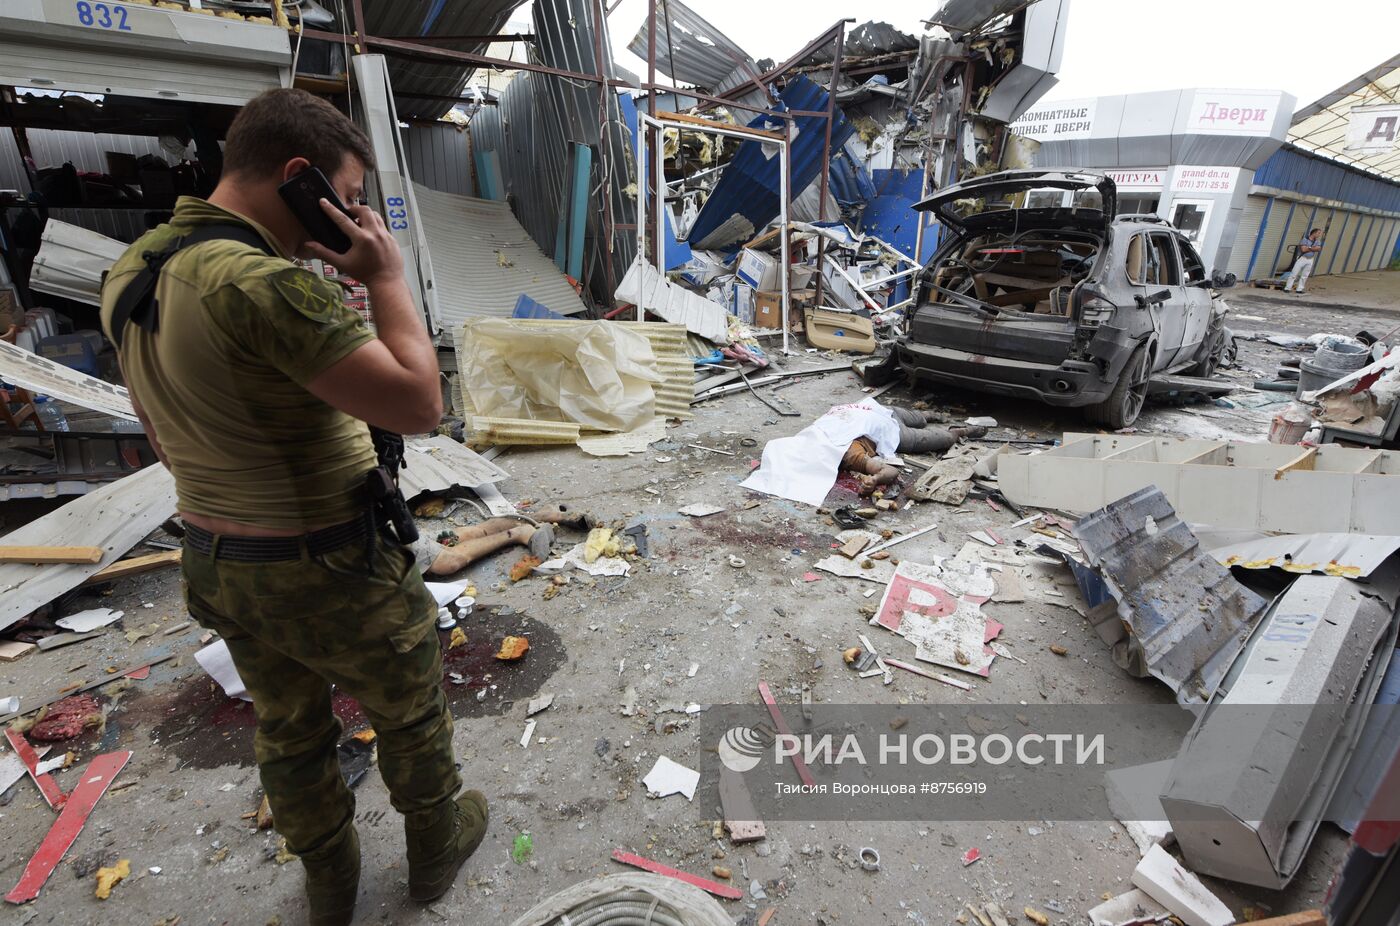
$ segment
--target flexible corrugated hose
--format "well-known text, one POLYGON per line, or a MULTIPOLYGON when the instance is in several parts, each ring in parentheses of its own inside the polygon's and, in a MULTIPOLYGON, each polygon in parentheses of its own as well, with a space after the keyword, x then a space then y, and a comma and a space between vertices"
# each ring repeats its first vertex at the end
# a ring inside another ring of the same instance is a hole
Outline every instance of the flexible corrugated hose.
POLYGON ((573 886, 543 901, 514 922, 511 926, 732 926, 732 921, 722 907, 699 889, 673 879, 650 874, 628 873, 590 880, 573 886))

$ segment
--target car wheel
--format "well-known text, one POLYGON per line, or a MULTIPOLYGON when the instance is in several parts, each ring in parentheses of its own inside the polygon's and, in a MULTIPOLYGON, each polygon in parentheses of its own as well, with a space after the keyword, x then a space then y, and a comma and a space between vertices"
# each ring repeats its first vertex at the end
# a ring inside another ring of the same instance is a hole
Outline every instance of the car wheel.
POLYGON ((1126 428, 1137 419, 1144 405, 1152 372, 1151 356, 1145 343, 1134 350, 1108 397, 1103 402, 1084 408, 1085 417, 1092 423, 1114 429, 1126 428))
POLYGON ((1203 351, 1202 359, 1190 369, 1191 375, 1201 378, 1209 379, 1214 377, 1226 348, 1224 328, 1218 328, 1208 336, 1203 351))

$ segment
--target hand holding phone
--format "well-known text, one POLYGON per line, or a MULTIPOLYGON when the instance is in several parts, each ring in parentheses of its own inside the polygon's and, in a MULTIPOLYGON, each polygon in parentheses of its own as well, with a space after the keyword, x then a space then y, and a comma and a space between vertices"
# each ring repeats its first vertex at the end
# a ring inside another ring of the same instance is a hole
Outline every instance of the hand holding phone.
POLYGON ((355 204, 347 209, 339 208, 328 199, 317 200, 322 216, 348 238, 349 246, 345 251, 335 251, 316 240, 306 243, 307 252, 331 264, 369 287, 373 297, 377 287, 388 285, 404 286, 403 259, 399 246, 380 214, 365 205, 355 204))
POLYGON ((314 241, 337 254, 343 254, 349 251, 352 245, 351 238, 320 205, 320 200, 325 199, 351 220, 355 221, 354 215, 347 209, 322 171, 314 165, 293 177, 278 187, 278 193, 314 241))

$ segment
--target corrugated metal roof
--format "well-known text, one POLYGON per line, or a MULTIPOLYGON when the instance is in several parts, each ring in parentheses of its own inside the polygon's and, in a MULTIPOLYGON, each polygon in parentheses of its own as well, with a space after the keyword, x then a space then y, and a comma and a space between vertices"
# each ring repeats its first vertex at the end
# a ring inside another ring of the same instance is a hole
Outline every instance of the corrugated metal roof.
MULTIPOLYGON (((700 212, 690 232, 689 241, 700 248, 720 248, 752 237, 780 214, 781 159, 766 152, 760 141, 745 141, 726 168, 700 212)), ((821 171, 825 142, 826 118, 818 116, 795 117, 791 150, 792 191, 795 197, 805 189, 821 171)), ((824 113, 829 95, 811 80, 800 76, 784 87, 782 103, 785 109, 824 113)), ((855 131, 838 106, 832 128, 831 151, 837 153, 855 131)), ((760 116, 748 123, 751 128, 772 128, 770 117, 760 116)))
POLYGON ((406 499, 410 500, 425 492, 443 491, 457 487, 471 488, 508 479, 508 474, 497 465, 445 435, 437 435, 423 440, 410 440, 406 443, 404 459, 406 464, 399 474, 400 487, 406 499))
MULTIPOLYGON (((857 58, 881 56, 899 52, 916 51, 919 47, 919 40, 887 23, 870 21, 848 31, 844 37, 843 58, 857 58)), ((804 63, 826 63, 832 60, 833 45, 825 45, 814 52, 804 63)))
POLYGON ((1400 549, 1400 536, 1383 536, 1337 533, 1271 536, 1213 548, 1208 552, 1225 566, 1252 569, 1278 568, 1288 572, 1303 574, 1318 573, 1354 578, 1368 577, 1400 549))
POLYGON ((77 170, 104 173, 108 172, 106 152, 117 152, 139 157, 152 154, 168 164, 169 160, 156 137, 30 128, 25 132, 36 168, 56 167, 71 162, 77 170))
POLYGON ((1208 702, 1269 604, 1239 583, 1228 570, 1200 548, 1199 542, 1159 489, 1149 486, 1086 516, 1076 523, 1073 534, 1118 601, 1118 614, 1131 629, 1134 644, 1140 649, 1149 672, 1174 690, 1180 704, 1208 702))
POLYGON ((41 236, 41 247, 32 264, 29 285, 33 290, 97 306, 101 305, 100 294, 103 277, 126 249, 121 242, 50 217, 41 236))
POLYGON ((948 0, 929 18, 931 23, 940 25, 954 33, 975 31, 996 19, 1026 5, 1026 0, 948 0))
POLYGON ((466 196, 476 196, 471 163, 470 136, 466 130, 450 123, 427 125, 419 123, 403 129, 402 134, 410 178, 434 190, 466 196))
MULTIPOLYGON (((524 0, 471 0, 467 2, 448 2, 444 0, 363 0, 366 30, 373 36, 492 35, 506 25, 512 13, 524 0)), ((413 91, 435 95, 459 95, 474 68, 394 57, 390 62, 389 70, 399 115, 403 118, 436 119, 453 107, 451 103, 413 98, 413 91)), ((458 50, 481 53, 489 43, 473 46, 458 46, 458 50)))
MULTIPOLYGON (((552 253, 565 191, 569 183, 570 144, 579 143, 594 147, 584 270, 593 296, 600 305, 612 303, 602 262, 608 257, 603 222, 602 190, 607 189, 616 226, 635 223, 635 199, 623 192, 632 184, 635 172, 631 142, 614 94, 608 95, 608 128, 604 134, 606 158, 599 148, 599 97, 597 85, 575 86, 562 78, 536 73, 522 73, 505 89, 497 106, 484 108, 470 123, 475 151, 497 153, 506 194, 521 224, 541 247, 552 253)), ((533 15, 539 60, 546 65, 593 72, 592 4, 580 0, 536 0, 533 15)), ((635 233, 619 232, 613 242, 612 265, 614 283, 621 280, 635 253, 635 233)), ((605 72, 612 78, 617 72, 609 53, 603 62, 605 72)), ((604 22, 603 48, 611 48, 604 22)))
POLYGON ((471 430, 472 441, 484 444, 502 445, 515 444, 540 445, 565 445, 576 444, 580 436, 580 426, 572 423, 510 418, 497 418, 482 416, 471 416, 468 420, 471 430))
POLYGON ((1392 180, 1400 180, 1400 138, 1392 134, 1390 145, 1376 145, 1373 149, 1359 150, 1349 141, 1349 130, 1354 108, 1379 104, 1395 104, 1400 95, 1400 54, 1390 59, 1295 113, 1288 138, 1292 143, 1392 180))
POLYGON ((1364 206, 1389 212, 1400 212, 1400 183, 1363 172, 1358 168, 1286 143, 1268 159, 1254 174, 1253 185, 1354 205, 1364 206))
POLYGON ((438 293, 440 320, 446 330, 456 330, 468 318, 485 316, 508 317, 522 292, 554 311, 570 316, 586 309, 568 281, 519 224, 506 203, 471 198, 433 191, 415 182, 414 187, 421 222, 430 245, 438 293))
MULTIPOLYGON (((749 82, 763 72, 752 57, 718 29, 679 0, 656 0, 656 67, 676 82, 706 88, 717 94, 749 82)), ((641 28, 628 45, 628 50, 643 60, 647 60, 650 44, 647 18, 643 17, 641 28)), ((760 93, 756 87, 738 97, 738 101, 750 106, 767 107, 772 105, 767 93, 760 93)))

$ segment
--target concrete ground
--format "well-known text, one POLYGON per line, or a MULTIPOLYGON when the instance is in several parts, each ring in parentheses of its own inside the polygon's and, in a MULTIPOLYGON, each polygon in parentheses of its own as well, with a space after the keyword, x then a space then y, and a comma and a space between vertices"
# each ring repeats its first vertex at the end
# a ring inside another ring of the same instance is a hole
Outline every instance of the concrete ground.
MULTIPOLYGON (((469 642, 446 656, 465 684, 447 683, 463 776, 492 800, 491 833, 448 896, 425 909, 407 901, 400 824, 375 771, 356 790, 365 861, 358 923, 509 923, 536 902, 581 879, 622 870, 608 856, 619 847, 703 876, 722 863, 740 887, 761 881, 768 900, 729 902, 732 917, 776 905, 775 926, 790 924, 953 924, 967 902, 994 900, 1012 914, 1033 905, 1057 923, 1087 923, 1086 910, 1127 887, 1139 853, 1117 821, 769 822, 767 842, 738 847, 712 837, 715 808, 675 797, 650 799, 640 781, 660 753, 697 769, 708 759, 680 714, 658 714, 672 703, 758 703, 757 683, 766 679, 780 701, 792 703, 806 685, 818 704, 1170 704, 1166 686, 1125 675, 1075 608, 1077 595, 1065 571, 1035 565, 1025 604, 986 604, 1008 653, 967 693, 901 673, 889 687, 856 677, 839 655, 866 631, 864 583, 829 576, 802 582, 837 530, 815 509, 740 489, 766 440, 794 433, 830 407, 864 395, 854 376, 843 372, 802 380, 777 392, 802 414, 783 419, 745 393, 710 402, 667 434, 680 447, 609 459, 589 458, 574 448, 509 451, 496 460, 511 474, 498 488, 522 507, 564 503, 611 520, 646 520, 652 559, 635 561, 629 577, 574 580, 549 600, 543 577, 511 584, 506 574, 519 552, 502 553, 468 570, 483 606, 465 626, 469 642), (520 747, 526 701, 543 692, 555 695, 528 748, 520 747), (532 649, 518 664, 493 661, 494 644, 511 631, 529 635, 532 649), (861 871, 854 858, 862 845, 878 848, 884 861, 878 874, 861 871), (706 519, 685 518, 676 509, 699 501, 727 508, 706 519), (534 855, 519 865, 511 859, 512 843, 529 832, 534 855), (624 717, 621 706, 628 686, 635 688, 637 711, 624 717), (979 847, 983 860, 965 868, 960 856, 979 847)), ((135 754, 78 839, 35 903, 0 914, 14 923, 291 924, 303 921, 300 866, 278 863, 276 837, 243 819, 260 803, 249 706, 227 699, 193 661, 200 628, 163 633, 187 620, 175 571, 128 579, 65 605, 69 611, 100 605, 126 610, 126 619, 101 638, 0 666, 0 693, 38 697, 172 651, 146 680, 117 682, 100 690, 106 725, 69 743, 77 762, 55 776, 65 791, 75 786, 80 768, 98 752, 130 748, 135 754), (103 902, 93 897, 95 867, 129 858, 133 874, 103 902)), ((1318 279, 1306 304, 1242 289, 1228 295, 1244 332, 1380 331, 1400 322, 1393 308, 1400 273, 1377 276, 1365 297, 1327 301, 1328 279, 1318 279)), ((911 391, 901 385, 882 398, 893 405, 924 401, 950 418, 989 413, 1002 425, 986 440, 1051 438, 1087 427, 1072 413, 949 390, 911 391)), ((970 530, 991 527, 1011 539, 1028 535, 1012 514, 970 501, 964 510, 930 503, 881 517, 876 526, 907 532, 937 521, 939 529, 894 549, 914 561, 958 552, 970 530)), ((1281 913, 1318 906, 1345 839, 1327 825, 1291 887, 1281 893, 1206 879, 1239 917, 1250 907, 1281 913)), ((1262 440, 1276 406, 1251 407, 1222 405, 1152 406, 1137 426, 1145 432, 1262 440)), ((0 887, 9 890, 55 817, 23 780, 0 800, 0 887)), ((1290 352, 1248 340, 1231 379, 1249 384, 1290 352)), ((337 705, 350 730, 364 726, 352 701, 337 705)), ((479 520, 469 504, 450 516, 453 524, 479 520)), ((824 359, 800 354, 792 366, 824 359)))

